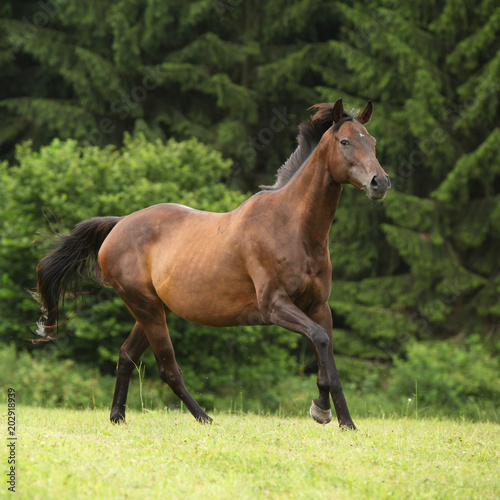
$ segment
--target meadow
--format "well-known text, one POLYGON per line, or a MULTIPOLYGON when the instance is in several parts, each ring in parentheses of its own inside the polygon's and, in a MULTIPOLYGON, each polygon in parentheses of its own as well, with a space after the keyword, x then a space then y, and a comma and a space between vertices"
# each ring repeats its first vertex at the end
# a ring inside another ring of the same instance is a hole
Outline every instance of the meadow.
MULTIPOLYGON (((107 410, 91 410, 47 409, 19 405, 17 409, 17 459, 16 498, 35 500, 55 499, 182 498, 253 499, 257 498, 374 499, 394 498, 401 499, 495 499, 500 497, 500 426, 496 423, 424 418, 355 418, 358 431, 343 431, 334 423, 322 427, 307 417, 270 416, 241 413, 215 413, 213 425, 199 425, 188 413, 164 410, 128 412, 127 424, 115 425, 109 423, 107 410)), ((10 494, 4 484, 0 497, 10 494)))

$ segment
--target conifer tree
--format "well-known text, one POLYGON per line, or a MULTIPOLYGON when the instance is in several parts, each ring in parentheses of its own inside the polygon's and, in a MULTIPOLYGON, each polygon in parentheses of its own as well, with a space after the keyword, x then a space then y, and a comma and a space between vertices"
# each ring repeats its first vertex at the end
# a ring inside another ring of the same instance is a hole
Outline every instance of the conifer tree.
POLYGON ((499 274, 500 155, 499 106, 500 45, 497 35, 500 24, 500 10, 494 2, 484 1, 479 4, 464 0, 459 2, 429 2, 422 4, 395 2, 357 2, 343 9, 347 20, 343 43, 331 42, 332 51, 344 58, 345 68, 334 81, 347 92, 375 100, 375 112, 371 131, 379 140, 378 156, 391 175, 394 189, 370 217, 357 209, 354 197, 344 195, 334 231, 333 257, 334 271, 342 281, 333 292, 332 307, 339 316, 346 351, 360 355, 387 357, 400 354, 411 338, 441 338, 478 334, 488 346, 498 348, 500 305, 498 292, 499 274))
POLYGON ((10 154, 16 141, 29 136, 37 147, 55 136, 75 138, 92 145, 120 144, 124 132, 140 131, 152 138, 197 138, 216 147, 233 160, 247 187, 267 181, 291 152, 298 122, 307 116, 306 109, 319 99, 315 87, 324 83, 317 68, 327 62, 328 40, 338 36, 337 6, 325 1, 273 1, 199 0, 188 2, 149 0, 118 0, 112 3, 51 0, 31 4, 9 0, 0 15, 0 66, 0 74, 12 84, 1 88, 0 109, 12 118, 0 124, 0 144, 10 154))

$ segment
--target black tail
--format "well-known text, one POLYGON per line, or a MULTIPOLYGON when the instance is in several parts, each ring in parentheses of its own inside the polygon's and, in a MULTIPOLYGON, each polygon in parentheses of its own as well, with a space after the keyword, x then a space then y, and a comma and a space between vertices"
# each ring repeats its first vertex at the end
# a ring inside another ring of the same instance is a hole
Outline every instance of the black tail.
POLYGON ((118 217, 98 217, 79 223, 69 235, 58 235, 58 243, 56 248, 41 260, 37 268, 37 283, 38 295, 44 315, 38 324, 39 328, 37 334, 41 335, 43 340, 53 340, 57 335, 59 320, 59 311, 63 304, 67 290, 70 289, 74 297, 82 292, 81 281, 83 277, 102 284, 102 278, 97 260, 99 250, 105 239, 114 227, 122 219, 118 217))

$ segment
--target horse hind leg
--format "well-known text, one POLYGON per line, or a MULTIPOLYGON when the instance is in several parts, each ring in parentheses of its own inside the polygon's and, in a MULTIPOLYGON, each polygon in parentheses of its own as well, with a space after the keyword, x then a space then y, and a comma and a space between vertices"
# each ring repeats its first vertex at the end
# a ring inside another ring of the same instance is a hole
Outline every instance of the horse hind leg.
POLYGON ((186 387, 182 376, 182 372, 176 361, 175 354, 166 323, 165 322, 163 333, 158 342, 154 340, 155 346, 154 350, 158 368, 158 372, 161 379, 170 386, 173 391, 186 406, 195 418, 202 423, 209 423, 213 421, 204 411, 189 392, 186 387))
POLYGON ((117 367, 117 375, 114 395, 110 417, 111 422, 118 423, 125 420, 125 413, 127 397, 131 375, 133 371, 137 366, 142 355, 149 345, 149 342, 140 324, 136 323, 129 336, 121 347, 117 367))
POLYGON ((142 329, 148 341, 152 348, 157 361, 159 376, 173 391, 197 420, 203 423, 208 423, 212 420, 199 405, 187 389, 177 362, 166 322, 166 317, 169 312, 154 291, 146 291, 142 288, 141 293, 133 293, 121 294, 122 298, 142 329))

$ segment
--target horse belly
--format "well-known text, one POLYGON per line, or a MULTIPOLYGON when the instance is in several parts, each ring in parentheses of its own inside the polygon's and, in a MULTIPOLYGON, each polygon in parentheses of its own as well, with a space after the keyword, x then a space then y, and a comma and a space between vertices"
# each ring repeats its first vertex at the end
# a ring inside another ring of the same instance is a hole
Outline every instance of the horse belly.
POLYGON ((248 318, 252 317, 255 325, 262 321, 260 314, 257 309, 254 292, 236 283, 227 287, 209 285, 205 287, 197 285, 192 287, 184 282, 183 286, 171 286, 167 289, 162 288, 158 291, 161 298, 169 310, 186 320, 205 325, 222 327, 243 325, 248 324, 248 318))
POLYGON ((227 305, 220 302, 216 302, 202 301, 197 309, 185 308, 181 305, 173 311, 178 315, 189 321, 206 326, 221 327, 241 326, 250 324, 255 325, 263 324, 263 318, 256 306, 249 304, 245 305, 241 304, 235 304, 227 305), (252 318, 249 323, 248 317, 252 318))
POLYGON ((209 326, 234 326, 248 324, 249 317, 258 322, 257 300, 253 283, 241 267, 235 256, 220 249, 215 251, 205 239, 205 248, 184 249, 176 253, 168 262, 164 262, 163 268, 153 280, 156 291, 169 310, 189 321, 209 326))

